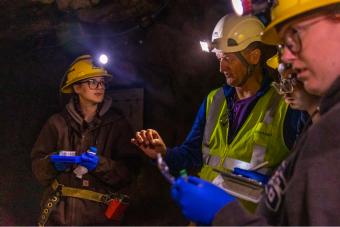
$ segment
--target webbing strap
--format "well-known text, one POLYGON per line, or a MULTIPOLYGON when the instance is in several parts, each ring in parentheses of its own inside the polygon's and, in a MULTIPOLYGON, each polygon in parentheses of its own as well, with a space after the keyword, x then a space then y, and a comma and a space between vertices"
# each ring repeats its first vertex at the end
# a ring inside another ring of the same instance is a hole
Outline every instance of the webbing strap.
POLYGON ((45 203, 38 220, 38 226, 44 226, 46 223, 48 219, 53 208, 57 205, 60 200, 60 195, 55 191, 54 193, 45 203))
POLYGON ((52 210, 57 204, 62 196, 79 198, 107 204, 114 198, 118 199, 126 204, 130 203, 129 202, 129 198, 127 195, 115 193, 108 194, 104 194, 96 192, 89 190, 67 187, 61 184, 55 179, 52 183, 51 186, 54 191, 53 195, 49 198, 45 204, 38 221, 38 226, 44 226, 46 223, 52 210))
POLYGON ((63 196, 72 197, 89 200, 97 202, 107 203, 106 199, 107 195, 100 193, 88 190, 75 188, 63 186, 64 185, 59 184, 57 180, 54 180, 51 186, 53 190, 57 190, 60 186, 61 194, 63 196))

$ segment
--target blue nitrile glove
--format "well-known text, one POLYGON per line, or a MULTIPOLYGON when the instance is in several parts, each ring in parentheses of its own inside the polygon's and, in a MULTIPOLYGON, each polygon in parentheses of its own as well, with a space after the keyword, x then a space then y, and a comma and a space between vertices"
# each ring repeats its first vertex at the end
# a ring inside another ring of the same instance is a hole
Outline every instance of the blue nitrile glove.
POLYGON ((94 170, 98 164, 99 160, 98 156, 96 155, 97 149, 94 147, 90 147, 90 151, 84 152, 86 153, 81 154, 81 160, 79 164, 80 165, 85 167, 90 171, 94 170))
POLYGON ((257 181, 262 183, 263 185, 267 184, 268 180, 269 180, 269 176, 259 173, 255 171, 247 170, 239 168, 234 168, 233 172, 234 174, 243 176, 248 178, 253 179, 257 181))
POLYGON ((191 176, 187 177, 180 177, 176 180, 171 189, 171 193, 173 198, 180 206, 182 210, 183 215, 187 218, 201 225, 210 225, 212 222, 214 217, 218 211, 226 205, 235 200, 235 198, 227 193, 223 190, 211 183, 196 177, 191 176))

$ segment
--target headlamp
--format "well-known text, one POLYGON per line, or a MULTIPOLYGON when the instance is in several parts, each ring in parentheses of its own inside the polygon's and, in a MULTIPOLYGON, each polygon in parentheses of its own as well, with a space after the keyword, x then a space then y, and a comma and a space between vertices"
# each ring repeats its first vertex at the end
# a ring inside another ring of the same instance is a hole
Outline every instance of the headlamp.
POLYGON ((211 42, 205 41, 200 41, 200 44, 202 51, 207 52, 211 52, 212 48, 213 50, 211 42))
POLYGON ((99 63, 103 65, 107 64, 108 62, 108 56, 105 54, 101 54, 98 59, 99 63))

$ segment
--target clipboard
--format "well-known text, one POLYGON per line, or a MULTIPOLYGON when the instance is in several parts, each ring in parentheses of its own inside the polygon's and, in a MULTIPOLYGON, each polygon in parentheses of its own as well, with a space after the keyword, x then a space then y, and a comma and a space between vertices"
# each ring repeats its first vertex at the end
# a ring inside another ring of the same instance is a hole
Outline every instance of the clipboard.
POLYGON ((255 203, 259 203, 262 197, 262 196, 264 189, 264 185, 260 182, 257 181, 253 179, 248 178, 228 172, 224 172, 217 169, 212 169, 216 172, 220 174, 214 179, 212 183, 213 183, 221 188, 230 194, 238 198, 255 203))

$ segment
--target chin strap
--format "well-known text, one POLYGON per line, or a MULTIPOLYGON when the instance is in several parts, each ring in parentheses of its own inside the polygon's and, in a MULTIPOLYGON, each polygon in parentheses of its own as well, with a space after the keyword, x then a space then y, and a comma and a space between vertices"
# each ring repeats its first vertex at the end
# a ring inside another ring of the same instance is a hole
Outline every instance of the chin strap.
POLYGON ((242 85, 248 80, 255 71, 255 69, 257 65, 258 64, 250 64, 241 53, 242 52, 235 52, 235 54, 237 57, 241 62, 245 67, 246 65, 247 71, 247 73, 245 78, 243 82, 242 80, 242 85))

